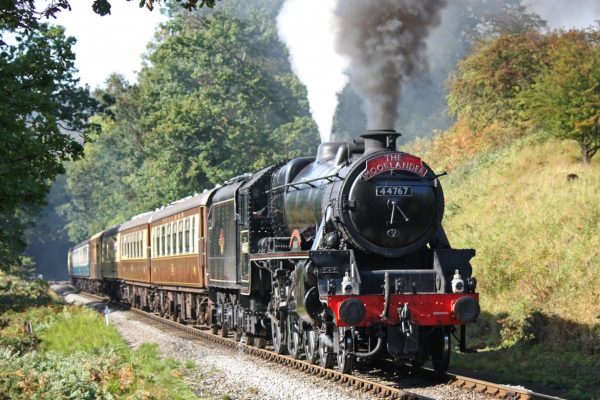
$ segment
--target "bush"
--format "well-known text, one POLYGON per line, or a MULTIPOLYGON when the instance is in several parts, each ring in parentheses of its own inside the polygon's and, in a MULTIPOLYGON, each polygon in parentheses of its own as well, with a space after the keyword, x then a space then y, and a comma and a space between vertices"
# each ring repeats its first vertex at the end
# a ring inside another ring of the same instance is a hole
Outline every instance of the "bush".
POLYGON ((106 326, 101 316, 93 310, 79 306, 52 305, 43 307, 35 307, 19 313, 13 311, 4 315, 0 327, 0 400, 11 399, 188 399, 196 398, 181 379, 182 375, 178 363, 171 359, 162 359, 156 344, 145 344, 134 350, 130 349, 112 326, 106 326))
POLYGON ((33 280, 25 280, 13 275, 8 275, 0 271, 0 315, 9 311, 21 311, 29 307, 51 304, 54 300, 49 290, 48 284, 42 280, 37 279, 33 280))

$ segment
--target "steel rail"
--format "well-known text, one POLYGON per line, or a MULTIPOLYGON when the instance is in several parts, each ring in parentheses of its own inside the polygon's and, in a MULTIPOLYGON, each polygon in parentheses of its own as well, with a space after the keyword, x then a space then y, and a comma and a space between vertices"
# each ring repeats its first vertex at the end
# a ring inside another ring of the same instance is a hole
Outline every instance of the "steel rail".
MULTIPOLYGON (((324 378, 347 387, 352 387, 358 390, 384 398, 402 400, 429 400, 429 397, 351 375, 345 374, 333 369, 327 369, 304 361, 246 344, 236 340, 210 333, 207 328, 203 328, 186 325, 177 322, 130 306, 126 304, 110 301, 111 303, 147 318, 212 342, 236 349, 248 354, 301 371, 307 374, 324 378)), ((422 370, 438 381, 441 379, 451 385, 489 395, 503 400, 564 400, 560 398, 535 392, 524 388, 502 385, 473 378, 450 373, 446 373, 442 375, 436 374, 431 368, 422 368, 422 370)), ((107 302, 107 298, 84 292, 79 293, 107 302)))

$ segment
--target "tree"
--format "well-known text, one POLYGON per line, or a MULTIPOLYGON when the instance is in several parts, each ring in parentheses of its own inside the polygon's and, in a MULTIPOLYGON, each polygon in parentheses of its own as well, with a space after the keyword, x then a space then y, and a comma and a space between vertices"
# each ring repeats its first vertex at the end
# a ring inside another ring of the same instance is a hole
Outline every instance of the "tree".
MULTIPOLYGON (((25 226, 24 217, 43 204, 52 180, 64 171, 62 161, 76 159, 82 156, 83 149, 76 136, 78 132, 82 132, 90 127, 87 120, 94 109, 96 103, 89 97, 87 89, 77 87, 78 81, 74 76, 74 55, 71 48, 75 41, 73 38, 65 38, 63 28, 40 25, 38 30, 31 31, 17 30, 12 32, 15 44, 5 46, 0 53, 0 138, 0 251, 0 267, 18 263, 18 257, 24 248, 23 233, 25 226)), ((9 33, 4 27, 0 27, 1 38, 9 33)))
POLYGON ((588 164, 600 148, 600 29, 588 31, 570 31, 553 37, 548 51, 550 63, 540 72, 530 90, 521 97, 529 105, 527 115, 536 126, 560 138, 576 140, 580 145, 582 162, 588 164))
POLYGON ((86 159, 69 164, 67 189, 73 201, 64 207, 70 222, 69 229, 72 240, 78 240, 136 213, 145 211, 213 186, 242 173, 254 171, 287 158, 314 154, 318 143, 317 129, 309 114, 305 88, 292 73, 285 48, 278 40, 275 24, 276 12, 264 12, 263 5, 269 10, 275 9, 277 1, 262 0, 243 4, 243 13, 235 5, 227 6, 215 13, 178 13, 159 30, 136 85, 128 85, 113 77, 103 92, 97 92, 103 111, 96 121, 102 126, 102 135, 92 135, 94 142, 85 144, 86 159))
POLYGON ((449 80, 448 110, 452 116, 465 119, 475 129, 480 130, 494 123, 500 124, 515 129, 522 120, 522 115, 527 105, 522 102, 520 95, 534 83, 536 77, 548 62, 546 49, 548 37, 534 30, 519 34, 503 34, 489 41, 482 42, 472 54, 459 63, 457 70, 449 80))
POLYGON ((241 173, 258 169, 277 161, 313 152, 317 142, 316 128, 309 115, 305 89, 290 70, 287 53, 278 38, 274 20, 261 13, 250 13, 245 20, 238 19, 227 9, 211 15, 199 16, 186 14, 180 15, 164 27, 163 36, 148 57, 150 68, 144 69, 140 77, 140 96, 151 101, 144 102, 141 121, 148 155, 140 176, 134 182, 136 189, 157 194, 150 205, 219 183, 241 173), (287 129, 288 152, 282 153, 277 129, 287 124, 288 128, 301 127, 301 130, 287 129))
MULTIPOLYGON (((62 11, 71 9, 69 0, 46 0, 46 4, 42 5, 41 3, 34 0, 2 0, 0 3, 0 24, 12 29, 23 28, 29 30, 33 30, 39 28, 39 20, 43 18, 47 19, 54 18, 62 11)), ((210 8, 215 6, 216 0, 171 0, 187 10, 192 10, 206 6, 210 8)), ((92 8, 95 13, 102 16, 107 15, 111 13, 111 5, 109 0, 94 0, 92 4, 92 8)), ((156 2, 158 4, 161 0, 139 0, 139 8, 145 7, 152 11, 156 2)), ((0 46, 7 45, 1 39, 0 46)))

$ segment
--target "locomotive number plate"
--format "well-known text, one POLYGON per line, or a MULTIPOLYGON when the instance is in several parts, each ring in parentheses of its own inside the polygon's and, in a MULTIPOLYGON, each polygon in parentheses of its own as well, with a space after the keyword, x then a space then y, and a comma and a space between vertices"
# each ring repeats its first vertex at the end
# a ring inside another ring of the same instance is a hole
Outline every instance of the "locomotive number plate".
POLYGON ((412 196, 412 186, 376 186, 376 196, 403 196, 405 197, 412 196))

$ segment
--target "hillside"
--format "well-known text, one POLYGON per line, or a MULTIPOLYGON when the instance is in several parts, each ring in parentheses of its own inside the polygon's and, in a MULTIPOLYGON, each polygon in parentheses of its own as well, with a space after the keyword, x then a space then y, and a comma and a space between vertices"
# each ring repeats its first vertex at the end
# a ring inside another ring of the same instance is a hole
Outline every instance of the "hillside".
MULTIPOLYGON (((600 390, 597 379, 600 363, 600 160, 595 158, 589 166, 581 164, 577 142, 542 140, 525 136, 495 150, 489 148, 455 163, 448 177, 442 178, 446 199, 445 228, 454 247, 474 247, 478 252, 472 263, 481 295, 482 317, 476 329, 472 331, 471 344, 486 352, 458 356, 453 362, 457 365, 499 375, 510 382, 541 384, 553 387, 570 398, 600 398, 600 390), (578 368, 564 369, 564 363, 578 368), (548 366, 539 370, 542 363, 548 366)), ((447 154, 437 155, 429 150, 425 157, 436 171, 443 170, 448 163, 447 154)))

